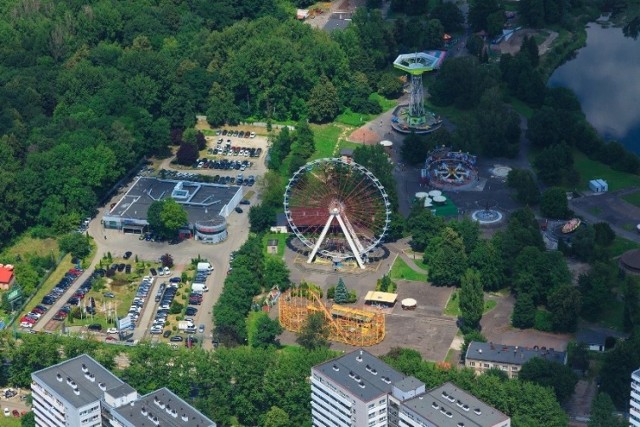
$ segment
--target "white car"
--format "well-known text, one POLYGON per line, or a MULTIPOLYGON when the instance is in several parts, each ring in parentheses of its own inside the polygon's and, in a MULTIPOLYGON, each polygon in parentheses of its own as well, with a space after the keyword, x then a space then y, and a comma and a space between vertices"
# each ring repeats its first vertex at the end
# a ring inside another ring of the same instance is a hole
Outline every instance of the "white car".
POLYGON ((163 269, 160 269, 158 272, 158 276, 164 276, 165 274, 163 269))
POLYGON ((171 272, 169 268, 168 267, 164 267, 163 272, 165 276, 170 276, 171 274, 171 272))
POLYGON ((5 407, 4 410, 4 416, 7 417, 11 416, 11 412, 10 409, 5 407))
POLYGON ((21 322, 20 325, 20 327, 27 328, 32 328, 33 326, 34 325, 28 322, 21 322))
POLYGON ((106 332, 108 334, 118 334, 118 332, 117 328, 108 328, 106 332))

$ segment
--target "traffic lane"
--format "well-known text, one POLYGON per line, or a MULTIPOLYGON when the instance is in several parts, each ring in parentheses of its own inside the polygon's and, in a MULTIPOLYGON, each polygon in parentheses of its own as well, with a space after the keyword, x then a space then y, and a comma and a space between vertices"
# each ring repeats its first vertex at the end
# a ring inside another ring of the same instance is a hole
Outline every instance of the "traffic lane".
POLYGON ((229 259, 231 252, 236 251, 247 239, 249 232, 249 227, 248 214, 246 211, 242 214, 233 213, 228 219, 228 228, 229 236, 227 240, 219 245, 216 245, 215 255, 210 257, 209 261, 212 265, 214 270, 208 278, 207 283, 209 290, 203 298, 203 302, 199 307, 197 319, 199 324, 205 324, 205 330, 203 348, 208 349, 213 348, 211 340, 215 326, 213 320, 213 308, 221 295, 227 273, 230 263, 229 259))

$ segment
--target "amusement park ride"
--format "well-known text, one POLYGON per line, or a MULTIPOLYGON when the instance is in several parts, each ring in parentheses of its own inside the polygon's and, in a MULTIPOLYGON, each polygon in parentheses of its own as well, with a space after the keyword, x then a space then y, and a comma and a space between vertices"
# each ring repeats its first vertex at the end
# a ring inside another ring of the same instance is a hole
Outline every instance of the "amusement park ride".
POLYGON ((313 161, 301 167, 291 178, 284 192, 284 211, 291 229, 302 243, 311 250, 306 262, 311 263, 318 254, 335 261, 354 258, 360 268, 364 269, 368 253, 381 243, 390 223, 391 205, 387 195, 379 180, 363 166, 337 158, 326 158, 313 161))
POLYGON ((428 133, 440 127, 442 121, 424 108, 424 97, 422 79, 423 74, 437 69, 444 58, 444 54, 439 56, 440 51, 432 52, 421 52, 410 54, 402 54, 397 57, 393 64, 395 68, 399 69, 406 72, 410 75, 410 89, 409 87, 410 100, 408 106, 398 106, 394 113, 393 128, 400 132, 406 133, 412 131, 418 133, 428 133))

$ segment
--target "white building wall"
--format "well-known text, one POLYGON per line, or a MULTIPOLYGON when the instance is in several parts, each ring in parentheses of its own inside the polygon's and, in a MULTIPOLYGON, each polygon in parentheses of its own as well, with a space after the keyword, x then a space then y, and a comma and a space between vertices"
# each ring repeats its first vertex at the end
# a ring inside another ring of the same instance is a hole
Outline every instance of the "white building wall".
POLYGON ((640 427, 640 368, 632 373, 631 383, 630 407, 629 414, 629 422, 630 426, 640 427))

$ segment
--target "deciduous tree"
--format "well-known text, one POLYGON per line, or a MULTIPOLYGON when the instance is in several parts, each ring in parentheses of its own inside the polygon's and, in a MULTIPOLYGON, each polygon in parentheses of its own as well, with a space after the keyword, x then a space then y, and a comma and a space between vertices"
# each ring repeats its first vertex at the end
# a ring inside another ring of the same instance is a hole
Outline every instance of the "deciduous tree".
POLYGON ((329 335, 329 328, 325 321, 323 313, 319 312, 309 315, 305 321, 297 339, 296 340, 297 343, 308 350, 314 350, 323 347, 328 347, 329 343, 328 339, 329 335))
POLYGON ((460 299, 459 303, 462 316, 464 320, 464 330, 478 330, 484 307, 484 297, 482 289, 481 278, 478 271, 468 268, 462 277, 461 282, 460 299))

